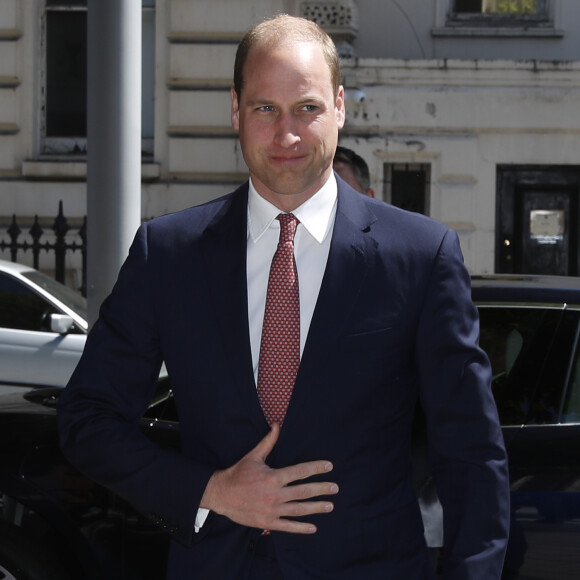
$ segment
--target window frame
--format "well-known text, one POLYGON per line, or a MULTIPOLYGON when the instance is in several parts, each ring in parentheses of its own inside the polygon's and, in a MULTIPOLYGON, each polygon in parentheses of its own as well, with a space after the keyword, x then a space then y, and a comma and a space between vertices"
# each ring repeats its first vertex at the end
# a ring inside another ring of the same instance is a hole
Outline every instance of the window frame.
POLYGON ((86 155, 86 136, 65 137, 57 136, 47 136, 48 122, 47 118, 48 104, 48 12, 86 12, 88 7, 75 4, 70 4, 64 1, 60 3, 48 5, 45 0, 43 8, 41 36, 41 57, 40 100, 40 154, 49 156, 56 155, 86 155))
POLYGON ((499 36, 516 37, 564 37, 564 32, 558 24, 559 20, 560 8, 558 0, 537 0, 542 2, 544 10, 542 16, 528 15, 514 15, 471 13, 458 13, 454 11, 454 0, 436 0, 435 25, 431 32, 434 37, 457 36, 488 36, 495 37, 499 36))
POLYGON ((430 215, 431 195, 431 186, 432 164, 427 162, 399 162, 386 161, 383 165, 383 198, 385 202, 393 204, 393 172, 411 172, 415 171, 420 172, 424 172, 425 176, 423 187, 423 201, 424 215, 430 215))
POLYGON ((578 401, 580 394, 580 312, 576 309, 570 309, 577 314, 577 321, 576 330, 572 347, 572 352, 562 399, 560 409, 560 423, 567 425, 576 424, 580 423, 580 415, 578 412, 572 413, 573 406, 572 399, 578 401))
POLYGON ((552 3, 548 0, 536 0, 540 5, 541 13, 528 15, 522 14, 486 13, 481 12, 477 13, 456 12, 454 9, 456 0, 450 0, 449 2, 446 26, 466 26, 503 27, 524 27, 553 26, 552 11, 551 12, 552 3))
POLYGON ((0 272, 0 293, 4 302, 4 294, 10 293, 9 304, 13 307, 16 302, 16 296, 20 297, 23 307, 20 309, 9 308, 12 318, 8 319, 4 318, 3 313, 0 317, 0 328, 6 330, 15 330, 25 332, 35 332, 52 333, 49 327, 43 324, 43 316, 36 319, 33 326, 32 322, 34 314, 38 314, 42 311, 44 315, 57 314, 63 313, 51 302, 18 279, 5 272, 0 272), (20 319, 17 324, 15 315, 19 310, 26 311, 29 317, 28 319, 20 319))
MULTIPOLYGON (((48 43, 48 13, 61 11, 72 12, 87 12, 87 1, 82 5, 78 2, 63 0, 50 4, 45 0, 39 3, 40 36, 39 55, 40 65, 39 69, 38 116, 38 157, 45 159, 59 159, 64 157, 85 160, 87 151, 87 136, 47 136, 47 110, 48 106, 47 95, 48 69, 47 55, 48 43)), ((141 139, 142 155, 146 157, 152 157, 154 152, 154 137, 155 117, 154 105, 143 106, 142 116, 147 110, 153 117, 146 120, 142 117, 142 128, 147 124, 150 134, 144 134, 141 139)), ((142 0, 142 22, 144 23, 147 15, 153 14, 153 26, 151 32, 151 39, 152 46, 143 47, 143 51, 155 55, 156 50, 155 45, 156 9, 155 0, 142 0)), ((148 87, 150 94, 144 95, 144 99, 150 97, 153 104, 155 100, 155 62, 151 62, 147 71, 142 73, 142 83, 149 81, 148 87)), ((143 26, 143 41, 145 41, 145 26, 143 26)))
MULTIPOLYGON (((578 339, 580 335, 580 309, 564 304, 560 304, 485 301, 476 300, 480 321, 480 343, 483 349, 493 335, 493 330, 488 323, 490 316, 498 316, 503 312, 519 312, 515 322, 527 322, 528 315, 542 317, 532 333, 523 336, 522 346, 506 373, 493 364, 498 353, 491 351, 489 355, 493 373, 492 388, 498 409, 502 428, 545 426, 573 423, 566 420, 566 409, 573 372, 573 368, 579 356, 578 347, 578 339), (511 407, 516 395, 525 396, 531 405, 519 421, 506 421, 506 412, 511 407), (552 402, 552 420, 539 420, 541 413, 536 404, 546 401, 552 402), (533 383, 522 381, 528 374, 534 375, 533 383), (496 389, 509 388, 506 395, 496 389), (542 356, 533 356, 540 349, 542 356), (558 369, 555 375, 550 370, 554 368, 558 369), (510 381, 504 384, 504 376, 510 381), (510 375, 513 369, 516 375, 510 375), (531 359, 533 364, 528 364, 531 359)), ((496 335, 493 344, 498 344, 496 335)), ((514 321, 509 316, 506 320, 514 321)))

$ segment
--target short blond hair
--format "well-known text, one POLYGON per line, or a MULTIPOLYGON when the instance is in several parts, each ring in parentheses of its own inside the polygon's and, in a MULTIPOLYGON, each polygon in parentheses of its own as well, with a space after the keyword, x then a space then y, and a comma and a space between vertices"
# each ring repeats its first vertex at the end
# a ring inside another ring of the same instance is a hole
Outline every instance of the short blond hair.
POLYGON ((280 14, 256 25, 245 34, 237 49, 234 68, 234 89, 239 100, 244 84, 244 67, 248 58, 251 48, 258 44, 262 44, 267 47, 274 47, 290 41, 313 42, 317 43, 321 48, 331 74, 331 80, 333 85, 334 97, 338 95, 341 79, 339 56, 335 44, 328 34, 317 24, 307 19, 286 14, 280 14))

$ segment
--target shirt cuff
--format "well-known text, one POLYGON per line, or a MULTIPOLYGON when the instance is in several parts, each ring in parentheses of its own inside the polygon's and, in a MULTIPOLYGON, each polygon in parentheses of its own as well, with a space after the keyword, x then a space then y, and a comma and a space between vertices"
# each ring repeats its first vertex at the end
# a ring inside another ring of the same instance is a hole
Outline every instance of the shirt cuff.
POLYGON ((198 508, 195 521, 195 533, 199 533, 200 530, 203 526, 209 514, 210 510, 206 508, 198 508))

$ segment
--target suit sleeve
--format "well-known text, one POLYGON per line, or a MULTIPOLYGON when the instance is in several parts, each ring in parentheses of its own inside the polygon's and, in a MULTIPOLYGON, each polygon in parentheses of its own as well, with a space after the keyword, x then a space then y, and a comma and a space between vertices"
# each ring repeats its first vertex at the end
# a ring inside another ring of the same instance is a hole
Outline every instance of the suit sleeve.
POLYGON ((491 371, 488 358, 478 345, 479 327, 478 312, 471 300, 470 279, 465 268, 456 233, 449 230, 444 237, 433 265, 422 310, 416 347, 421 401, 427 418, 430 464, 444 512, 445 580, 483 580, 500 579, 509 525, 509 483, 506 454, 496 409, 491 390, 491 371))
POLYGON ((154 274, 148 262, 148 231, 146 223, 139 230, 112 293, 103 303, 98 320, 89 334, 82 357, 59 401, 58 416, 62 450, 69 461, 88 477, 112 490, 184 544, 189 544, 193 538, 196 513, 207 482, 213 470, 208 466, 195 464, 178 452, 157 445, 144 435, 138 424, 153 395, 163 358, 157 328, 155 306, 151 291, 154 274))

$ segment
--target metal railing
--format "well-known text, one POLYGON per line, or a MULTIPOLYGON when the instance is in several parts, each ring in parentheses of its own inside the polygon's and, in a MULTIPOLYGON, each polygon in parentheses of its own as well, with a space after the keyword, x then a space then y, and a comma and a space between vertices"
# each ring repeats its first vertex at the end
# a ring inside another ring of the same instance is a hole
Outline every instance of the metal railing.
POLYGON ((0 239, 0 248, 2 252, 9 251, 11 262, 18 262, 19 253, 32 251, 33 267, 39 269, 41 252, 54 252, 54 276, 57 281, 65 283, 66 270, 65 266, 67 252, 73 252, 80 251, 82 258, 82 282, 79 291, 86 297, 86 250, 87 246, 86 229, 86 216, 81 226, 76 232, 76 236, 81 242, 66 240, 72 229, 63 213, 63 202, 60 200, 58 214, 54 220, 52 231, 54 235, 54 241, 48 241, 44 231, 36 214, 32 225, 28 231, 29 238, 20 242, 23 231, 13 214, 11 224, 6 230, 9 239, 0 239))

